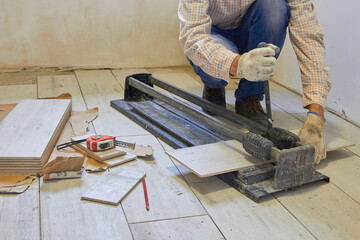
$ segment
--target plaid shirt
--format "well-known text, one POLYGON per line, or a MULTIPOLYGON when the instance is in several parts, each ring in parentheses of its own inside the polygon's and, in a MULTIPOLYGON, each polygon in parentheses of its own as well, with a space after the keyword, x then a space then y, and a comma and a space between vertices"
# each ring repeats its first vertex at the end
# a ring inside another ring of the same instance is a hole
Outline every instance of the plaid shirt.
MULTIPOLYGON (((195 64, 201 67, 201 69, 212 76, 229 81, 230 75, 230 66, 237 55, 216 42, 210 35, 212 25, 222 29, 232 29, 236 28, 247 10, 255 0, 229 0, 225 1, 221 0, 180 0, 178 14, 180 21, 180 34, 179 38, 186 56, 195 64)), ((286 0, 290 8, 291 14, 289 25, 289 35, 294 50, 297 56, 298 62, 300 68, 303 87, 303 107, 315 102, 323 106, 331 87, 331 83, 328 69, 325 65, 325 49, 323 39, 323 31, 316 18, 314 7, 311 0, 286 0)))

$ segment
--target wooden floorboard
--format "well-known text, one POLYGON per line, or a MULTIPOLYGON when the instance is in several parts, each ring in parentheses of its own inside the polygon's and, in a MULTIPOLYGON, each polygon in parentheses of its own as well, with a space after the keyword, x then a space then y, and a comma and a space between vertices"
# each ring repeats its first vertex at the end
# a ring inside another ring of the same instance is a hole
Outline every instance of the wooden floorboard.
POLYGON ((349 197, 340 189, 333 184, 325 184, 320 182, 298 188, 297 190, 280 193, 275 195, 280 202, 318 239, 360 239, 360 233, 359 229, 360 223, 360 207, 358 203, 349 197))
POLYGON ((194 216, 196 217, 182 218, 151 222, 140 223, 132 224, 130 225, 135 239, 145 239, 149 240, 168 239, 176 240, 193 239, 199 239, 216 240, 225 239, 217 229, 216 227, 209 217, 210 216, 194 216))
MULTIPOLYGON (((97 203, 93 203, 80 200, 81 194, 87 191, 95 184, 101 180, 101 175, 89 174, 84 172, 82 179, 56 181, 45 183, 41 181, 40 193, 41 211, 42 239, 98 239, 102 238, 107 239, 118 239, 122 238, 131 239, 131 233, 123 211, 121 207, 110 207, 106 205, 97 203), (114 225, 113 219, 116 219, 116 225, 114 225)), ((50 76, 48 81, 42 78, 39 82, 39 89, 41 89, 40 95, 48 95, 50 93, 56 96, 64 89, 70 89, 73 96, 74 105, 83 110, 86 105, 84 100, 80 95, 80 88, 76 83, 76 79, 72 77, 66 79, 62 78, 55 78, 50 76)))
POLYGON ((122 205, 129 223, 189 216, 205 214, 206 212, 182 178, 172 178, 173 174, 171 169, 177 171, 169 157, 165 155, 164 151, 157 139, 118 112, 112 109, 109 104, 111 100, 123 98, 123 91, 120 84, 109 71, 83 72, 75 72, 78 79, 87 104, 90 107, 99 106, 99 117, 94 123, 95 128, 98 133, 110 133, 127 141, 135 142, 141 145, 151 145, 155 151, 154 156, 144 159, 139 159, 117 167, 129 170, 133 169, 141 170, 146 173, 146 179, 149 195, 150 209, 147 213, 144 203, 144 194, 141 186, 135 187, 131 193, 123 200, 122 205), (113 120, 111 124, 101 120, 104 113, 108 118, 113 120), (101 79, 101 85, 99 85, 99 79, 101 79))
POLYGON ((37 85, 33 84, 29 85, 14 85, 0 86, 0 104, 8 104, 17 103, 21 100, 24 99, 33 99, 37 98, 37 85))
POLYGON ((109 205, 80 200, 81 195, 89 190, 95 184, 103 179, 102 175, 86 174, 84 171, 84 176, 80 179, 56 181, 41 184, 41 209, 42 239, 131 239, 131 233, 127 223, 125 215, 121 207, 117 206, 109 206, 109 205))
POLYGON ((360 192, 358 183, 360 182, 360 158, 349 151, 345 150, 338 150, 331 152, 327 153, 327 158, 321 162, 316 167, 317 170, 326 175, 330 176, 330 180, 332 184, 333 184, 355 200, 360 204, 360 192))
POLYGON ((83 97, 76 78, 74 74, 68 75, 60 75, 38 76, 38 92, 39 98, 43 98, 57 96, 64 93, 70 93, 72 97, 72 110, 79 111, 83 111, 87 110, 83 97))
POLYGON ((39 202, 39 194, 38 185, 36 185, 35 189, 29 189, 21 194, 0 194, 0 233, 1 239, 40 239, 40 229, 39 202))
MULTIPOLYGON (((141 145, 151 144, 156 152, 152 157, 143 158, 112 168, 108 171, 96 174, 88 174, 84 172, 81 179, 55 181, 47 183, 40 182, 36 180, 25 193, 18 195, 0 195, 0 235, 2 239, 168 239, 249 239, 360 239, 360 203, 360 190, 356 184, 360 179, 360 141, 359 128, 326 111, 326 128, 357 144, 353 147, 328 153, 327 159, 316 166, 317 170, 329 176, 332 183, 317 183, 271 196, 261 203, 257 204, 215 177, 200 178, 165 154, 165 150, 172 150, 167 144, 159 140, 118 112, 110 107, 110 100, 123 99, 125 76, 141 72, 150 72, 156 77, 200 96, 202 91, 202 84, 188 69, 178 68, 151 68, 149 69, 132 69, 77 71, 67 76, 57 75, 39 77, 38 84, 13 85, 0 86, 0 103, 15 103, 24 98, 51 97, 66 92, 72 93, 74 110, 84 110, 99 106, 99 117, 94 122, 94 132, 119 136, 125 141, 133 141, 141 145), (138 184, 117 207, 80 200, 81 195, 110 174, 115 174, 123 169, 146 172, 150 210, 146 211, 142 185, 138 184)), ((271 98, 273 106, 274 126, 292 129, 300 128, 306 116, 299 96, 271 83, 271 98)), ((227 88, 227 101, 229 109, 234 109, 233 84, 227 88)))
POLYGON ((148 132, 110 106, 110 101, 119 99, 123 99, 124 91, 121 85, 119 84, 110 70, 94 70, 90 71, 74 71, 79 82, 86 104, 89 109, 95 107, 99 107, 99 114, 97 119, 93 123, 98 134, 104 134, 116 136, 135 135, 143 135, 149 134, 148 132))
POLYGON ((190 184, 215 223, 224 235, 226 239, 308 239, 314 239, 311 233, 289 212, 275 199, 270 196, 262 203, 256 203, 251 200, 217 178, 212 181, 192 183, 190 184))

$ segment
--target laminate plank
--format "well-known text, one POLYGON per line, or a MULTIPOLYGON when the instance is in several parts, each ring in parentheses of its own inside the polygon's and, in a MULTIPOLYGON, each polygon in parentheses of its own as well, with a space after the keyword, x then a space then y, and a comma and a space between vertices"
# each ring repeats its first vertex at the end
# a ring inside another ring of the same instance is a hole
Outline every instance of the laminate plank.
MULTIPOLYGON (((188 71, 185 71, 185 68, 152 68, 147 70, 155 77, 159 79, 175 86, 186 91, 196 95, 200 97, 202 96, 203 88, 203 84, 199 83, 193 76, 193 75, 188 73, 188 71)), ((197 109, 201 110, 201 108, 195 104, 183 99, 180 99, 197 109)), ((166 94, 174 97, 181 98, 173 94, 169 93, 165 90, 155 87, 166 94)))
POLYGON ((210 240, 221 239, 225 239, 219 231, 211 220, 209 216, 197 216, 195 217, 184 218, 178 219, 174 219, 159 221, 142 223, 130 224, 131 229, 133 233, 135 240, 140 239, 156 240, 161 239, 170 239, 174 240, 189 239, 205 239, 210 240))
POLYGON ((284 206, 318 239, 360 239, 360 234, 359 228, 360 224, 360 208, 359 204, 347 196, 343 191, 332 184, 315 183, 310 185, 299 188, 294 191, 279 193, 275 195, 284 206))
POLYGON ((302 103, 302 97, 298 95, 271 81, 269 82, 270 90, 270 94, 271 102, 282 110, 288 113, 301 113, 308 112, 308 110, 303 108, 302 103))
POLYGON ((69 75, 56 75, 38 76, 38 88, 39 98, 55 97, 63 93, 70 93, 72 97, 72 109, 78 111, 83 111, 87 110, 86 106, 81 93, 75 74, 69 75))
POLYGON ((200 177, 205 177, 212 176, 224 173, 231 172, 256 165, 259 165, 270 162, 257 159, 246 153, 242 146, 241 142, 234 140, 225 141, 191 147, 173 150, 166 152, 168 155, 188 168, 200 177))
POLYGON ((38 76, 49 75, 63 75, 72 74, 71 72, 59 71, 46 69, 42 68, 43 69, 35 70, 36 71, 31 70, 27 71, 9 72, 4 72, 0 73, 0 85, 32 85, 32 84, 36 85, 37 83, 38 76))
POLYGON ((344 192, 350 196, 354 199, 360 204, 360 188, 356 183, 360 181, 360 158, 349 151, 343 150, 337 150, 339 151, 329 152, 328 151, 326 159, 321 161, 320 164, 315 166, 318 171, 330 177, 330 181, 344 192))
POLYGON ((214 222, 222 233, 226 239, 311 239, 315 239, 309 231, 280 204, 277 200, 270 196, 265 201, 260 203, 256 203, 223 182, 219 179, 214 178, 214 181, 196 182, 190 184, 195 193, 202 203, 214 222))
POLYGON ((47 150, 52 147, 49 143, 61 129, 60 130, 60 125, 67 120, 71 110, 71 100, 22 100, 7 116, 0 124, 0 132, 2 133, 0 137, 0 159, 27 159, 42 158, 47 150), (18 146, 23 146, 20 152, 18 146))
POLYGON ((37 98, 37 88, 36 84, 33 84, 29 85, 14 85, 0 86, 0 104, 8 104, 17 103, 21 101, 23 99, 33 99, 37 98))
POLYGON ((203 85, 198 82, 190 75, 183 70, 185 69, 179 68, 152 68, 147 70, 155 77, 179 88, 184 89, 187 91, 199 96, 202 96, 203 86, 203 85))
POLYGON ((16 168, 4 167, 1 168, 1 173, 16 174, 23 173, 36 174, 41 172, 41 166, 46 163, 52 151, 71 112, 71 100, 22 100, 7 116, 0 124, 0 130, 2 134, 0 137, 1 149, 0 161, 3 160, 7 161, 12 160, 14 164, 25 162, 34 164, 30 166, 17 166, 16 168), (19 145, 22 148, 19 150, 19 145))
POLYGON ((121 135, 140 135, 149 134, 148 132, 110 106, 110 101, 118 99, 123 99, 124 95, 124 91, 113 75, 110 70, 94 70, 90 71, 74 71, 78 80, 85 100, 88 108, 99 107, 99 114, 97 119, 93 123, 98 134, 102 134, 106 132, 106 134, 114 136, 121 135), (105 130, 104 126, 112 126, 106 130, 105 130))
POLYGON ((0 233, 1 239, 40 239, 40 233, 39 210, 39 193, 38 189, 31 190, 31 188, 21 194, 0 194, 0 233))
POLYGON ((130 69, 115 69, 111 70, 112 73, 122 88, 123 90, 125 87, 125 78, 129 75, 131 75, 141 73, 150 73, 144 68, 132 68, 130 69))

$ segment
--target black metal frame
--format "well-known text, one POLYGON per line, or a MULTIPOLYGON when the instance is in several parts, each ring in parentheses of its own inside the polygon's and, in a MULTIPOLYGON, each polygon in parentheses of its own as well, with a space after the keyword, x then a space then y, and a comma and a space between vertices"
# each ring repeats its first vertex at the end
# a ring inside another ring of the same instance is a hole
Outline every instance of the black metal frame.
MULTIPOLYGON (((246 129, 265 135, 268 131, 267 127, 256 123, 230 111, 219 107, 197 96, 158 79, 149 74, 135 74, 126 77, 125 88, 125 99, 111 101, 111 106, 174 148, 180 148, 215 142, 223 140, 234 139, 244 142, 246 135, 241 129, 246 129), (161 88, 192 103, 206 110, 225 118, 225 121, 213 117, 177 98, 171 97, 154 88, 154 86, 161 88)), ((308 160, 313 158, 314 150, 310 145, 302 146, 297 144, 296 149, 287 149, 281 150, 275 147, 271 152, 272 157, 278 161, 278 165, 268 164, 216 176, 257 202, 273 193, 321 180, 329 181, 329 178, 313 169, 313 163, 308 160)), ((287 130, 277 129, 281 132, 287 130)))

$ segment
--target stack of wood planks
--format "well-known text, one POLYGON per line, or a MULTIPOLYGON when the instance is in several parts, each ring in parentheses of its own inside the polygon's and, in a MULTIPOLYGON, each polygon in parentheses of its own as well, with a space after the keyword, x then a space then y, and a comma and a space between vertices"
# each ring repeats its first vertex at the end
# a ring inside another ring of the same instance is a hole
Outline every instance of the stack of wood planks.
POLYGON ((41 172, 41 168, 47 161, 71 112, 71 100, 65 99, 27 99, 21 101, 0 123, 0 174, 37 174, 41 172))

